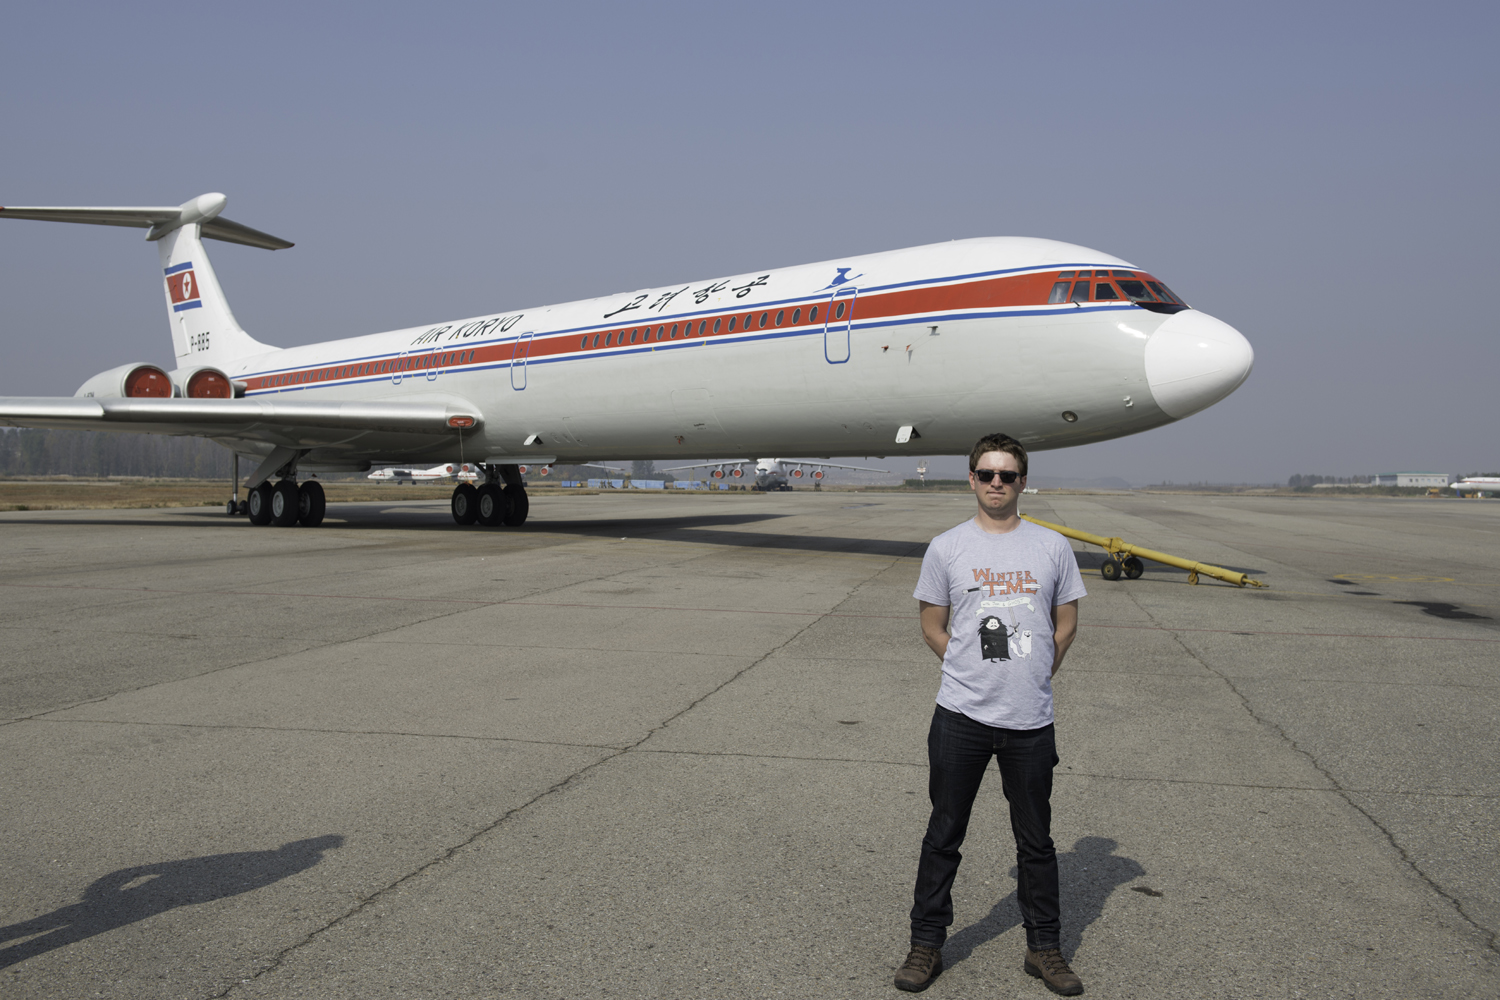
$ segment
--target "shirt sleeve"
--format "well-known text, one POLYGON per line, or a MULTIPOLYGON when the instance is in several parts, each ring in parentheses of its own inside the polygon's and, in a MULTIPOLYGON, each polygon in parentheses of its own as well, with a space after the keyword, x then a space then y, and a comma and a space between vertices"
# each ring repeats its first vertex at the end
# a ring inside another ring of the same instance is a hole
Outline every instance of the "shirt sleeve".
POLYGON ((944 536, 940 535, 930 543, 924 556, 918 582, 913 594, 914 599, 936 605, 951 606, 950 586, 948 570, 947 547, 944 541, 944 536))
POLYGON ((1059 544, 1057 555, 1057 578, 1058 584, 1053 606, 1063 605, 1088 595, 1081 577, 1074 552, 1063 536, 1058 535, 1059 544))

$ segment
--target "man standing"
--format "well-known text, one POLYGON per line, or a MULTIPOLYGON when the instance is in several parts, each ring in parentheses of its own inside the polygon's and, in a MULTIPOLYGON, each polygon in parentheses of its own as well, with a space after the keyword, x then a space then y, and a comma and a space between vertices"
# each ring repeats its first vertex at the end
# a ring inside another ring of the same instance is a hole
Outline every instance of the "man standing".
POLYGON ((991 757, 997 758, 1017 850, 1017 898, 1028 943, 1023 968, 1062 996, 1082 994, 1083 986, 1061 955, 1058 867, 1050 832, 1052 776, 1056 762, 1051 683, 1076 633, 1078 600, 1086 594, 1069 544, 1060 534, 1021 520, 1017 511, 1028 468, 1025 447, 1009 436, 997 434, 980 439, 969 456, 970 485, 978 500, 978 515, 935 538, 927 550, 916 591, 924 640, 942 660, 942 678, 928 739, 931 816, 922 844, 911 916, 911 951, 894 977, 897 988, 922 991, 942 972, 941 949, 953 918, 951 893, 974 800, 991 757))

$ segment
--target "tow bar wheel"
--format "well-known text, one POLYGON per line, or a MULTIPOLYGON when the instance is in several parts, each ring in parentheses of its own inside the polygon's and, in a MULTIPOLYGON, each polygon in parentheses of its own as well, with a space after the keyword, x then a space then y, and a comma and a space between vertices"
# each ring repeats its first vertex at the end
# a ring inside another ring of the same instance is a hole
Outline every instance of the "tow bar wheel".
POLYGON ((1104 561, 1100 567, 1100 574, 1105 580, 1113 582, 1120 580, 1123 574, 1121 563, 1112 556, 1104 561))

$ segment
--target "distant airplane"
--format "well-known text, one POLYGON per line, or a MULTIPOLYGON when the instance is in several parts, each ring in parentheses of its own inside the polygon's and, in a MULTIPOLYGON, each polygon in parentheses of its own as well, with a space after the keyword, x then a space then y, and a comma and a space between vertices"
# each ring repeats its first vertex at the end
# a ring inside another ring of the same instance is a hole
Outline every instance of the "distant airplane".
POLYGON ((841 469, 889 474, 889 470, 843 465, 829 462, 799 459, 763 458, 758 460, 744 459, 728 459, 703 462, 660 470, 665 473, 701 468, 710 468, 710 478, 719 479, 728 478, 739 479, 745 476, 744 467, 754 461, 755 465, 755 479, 753 489, 760 491, 791 490, 791 480, 801 480, 806 473, 813 481, 822 481, 826 469, 841 469))
POLYGON ((1480 495, 1487 493, 1500 493, 1500 477, 1482 476, 1473 476, 1449 485, 1461 496, 1470 492, 1480 495))
MULTIPOLYGON (((521 525, 530 509, 521 465, 639 460, 679 462, 723 454, 962 456, 982 434, 1004 430, 1036 452, 1107 440, 1165 425, 1213 404, 1237 388, 1253 368, 1253 349, 1234 328, 1189 306, 1156 277, 1126 261, 1085 247, 1043 239, 993 236, 720 277, 285 349, 255 341, 236 321, 204 250, 203 237, 273 250, 293 244, 222 217, 227 197, 213 192, 174 207, 0 207, 0 218, 139 227, 158 245, 176 366, 129 363, 88 378, 71 398, 0 397, 0 425, 201 435, 260 461, 247 480, 249 520, 254 524, 317 525, 324 518, 324 491, 307 473, 475 461, 485 482, 455 486, 450 509, 459 524, 521 525)), ((316 261, 288 281, 317 274, 316 261)), ((7 302, 32 292, 7 288, 7 302)))
POLYGON ((434 482, 446 479, 456 479, 463 482, 475 482, 480 476, 477 466, 466 463, 462 465, 449 464, 436 466, 426 469, 407 469, 392 467, 376 469, 366 477, 371 480, 396 482, 407 481, 414 485, 418 482, 434 482))

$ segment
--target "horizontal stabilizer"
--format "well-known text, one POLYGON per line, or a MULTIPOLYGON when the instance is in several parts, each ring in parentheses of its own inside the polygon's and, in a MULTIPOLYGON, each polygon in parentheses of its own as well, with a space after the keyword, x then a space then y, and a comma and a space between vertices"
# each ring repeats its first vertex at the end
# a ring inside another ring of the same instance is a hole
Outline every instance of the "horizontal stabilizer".
POLYGON ((135 207, 40 207, 36 206, 0 207, 0 218, 117 226, 149 229, 148 240, 154 240, 183 225, 197 222, 203 237, 271 250, 291 248, 293 243, 218 216, 228 199, 223 194, 207 194, 179 206, 135 207))

